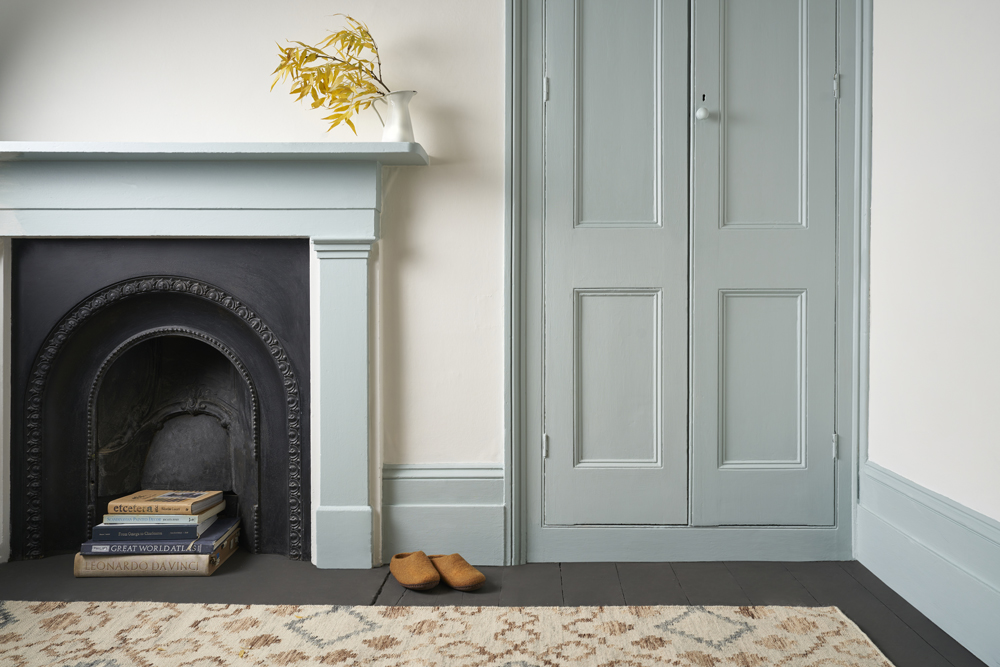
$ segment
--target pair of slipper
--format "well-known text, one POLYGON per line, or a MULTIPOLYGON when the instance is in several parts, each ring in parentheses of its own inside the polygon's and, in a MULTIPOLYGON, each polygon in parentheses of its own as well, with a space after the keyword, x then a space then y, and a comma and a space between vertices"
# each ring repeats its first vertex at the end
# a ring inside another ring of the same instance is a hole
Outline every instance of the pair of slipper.
POLYGON ((427 555, 422 551, 395 554, 390 561, 390 571, 402 587, 414 590, 427 590, 434 587, 442 580, 449 586, 461 591, 473 591, 483 586, 486 577, 457 553, 449 555, 427 555))

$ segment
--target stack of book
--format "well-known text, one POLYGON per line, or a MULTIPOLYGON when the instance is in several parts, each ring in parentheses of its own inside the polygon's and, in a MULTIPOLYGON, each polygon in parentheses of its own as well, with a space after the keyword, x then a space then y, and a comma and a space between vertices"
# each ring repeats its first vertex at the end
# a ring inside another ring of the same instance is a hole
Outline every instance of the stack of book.
POLYGON ((82 544, 74 562, 74 576, 81 577, 142 576, 209 576, 237 549, 240 528, 239 517, 221 517, 226 504, 221 491, 179 491, 143 490, 111 502, 103 522, 93 529, 92 539, 82 544))

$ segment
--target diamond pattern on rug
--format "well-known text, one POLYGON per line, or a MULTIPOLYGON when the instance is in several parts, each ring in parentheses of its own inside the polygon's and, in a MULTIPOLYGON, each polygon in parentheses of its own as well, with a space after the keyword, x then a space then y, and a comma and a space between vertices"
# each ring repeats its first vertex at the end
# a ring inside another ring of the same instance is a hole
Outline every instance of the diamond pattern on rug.
POLYGON ((305 617, 300 617, 285 624, 287 629, 302 637, 312 645, 318 648, 324 648, 345 642, 362 634, 369 633, 381 626, 372 622, 356 611, 354 607, 346 606, 334 606, 324 611, 318 612, 305 617), (343 620, 347 622, 347 627, 351 628, 348 632, 331 637, 323 637, 324 628, 344 626, 343 620), (351 624, 346 617, 354 619, 356 626, 351 624))
POLYGON ((717 650, 723 649, 748 632, 752 631, 752 626, 744 621, 737 621, 718 614, 702 606, 688 607, 677 617, 655 626, 658 629, 684 637, 688 638, 717 650), (710 618, 714 618, 719 622, 711 628, 712 636, 705 636, 706 622, 710 618))

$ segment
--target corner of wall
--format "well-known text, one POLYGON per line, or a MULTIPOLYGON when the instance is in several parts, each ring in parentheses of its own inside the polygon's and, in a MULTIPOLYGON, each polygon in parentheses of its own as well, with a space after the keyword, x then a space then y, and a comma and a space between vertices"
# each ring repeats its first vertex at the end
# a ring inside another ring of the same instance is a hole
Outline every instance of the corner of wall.
POLYGON ((871 462, 862 466, 858 508, 856 554, 861 563, 926 616, 989 665, 1000 666, 1000 566, 1000 523, 939 495, 871 462))
MULTIPOLYGON (((872 96, 874 27, 873 0, 857 0, 856 30, 858 38, 857 83, 859 90, 857 132, 858 161, 857 166, 860 231, 858 358, 859 378, 858 422, 859 439, 855 529, 854 542, 856 559, 921 612, 987 664, 1000 667, 1000 568, 1000 523, 917 484, 868 460, 868 409, 871 205, 872 201, 872 96)), ((902 10, 904 3, 895 3, 902 10)))

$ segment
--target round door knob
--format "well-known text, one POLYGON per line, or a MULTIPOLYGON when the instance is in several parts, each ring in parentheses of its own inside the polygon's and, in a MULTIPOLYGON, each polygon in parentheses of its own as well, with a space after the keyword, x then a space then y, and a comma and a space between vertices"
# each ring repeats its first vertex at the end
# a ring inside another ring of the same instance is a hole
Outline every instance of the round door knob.
POLYGON ((695 113, 695 118, 700 121, 709 118, 710 114, 709 110, 704 107, 699 107, 695 113))

